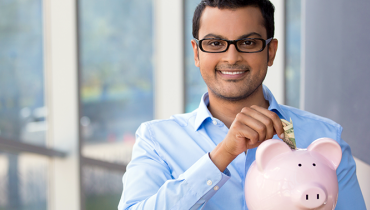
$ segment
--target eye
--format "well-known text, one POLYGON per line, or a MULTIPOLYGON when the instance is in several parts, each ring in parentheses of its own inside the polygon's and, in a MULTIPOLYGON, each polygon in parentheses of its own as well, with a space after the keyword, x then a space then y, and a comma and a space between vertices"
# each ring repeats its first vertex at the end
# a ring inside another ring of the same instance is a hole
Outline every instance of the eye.
POLYGON ((300 163, 297 165, 300 167, 303 165, 300 163))
POLYGON ((314 164, 313 162, 313 166, 316 166, 315 162, 314 164))
POLYGON ((219 46, 223 44, 219 41, 215 40, 216 41, 211 41, 207 44, 214 46, 219 46))
POLYGON ((224 44, 222 40, 215 39, 212 39, 208 40, 204 40, 203 44, 205 44, 207 46, 215 47, 222 46, 224 44))
POLYGON ((243 40, 241 44, 243 45, 250 46, 255 45, 255 41, 253 40, 243 40))

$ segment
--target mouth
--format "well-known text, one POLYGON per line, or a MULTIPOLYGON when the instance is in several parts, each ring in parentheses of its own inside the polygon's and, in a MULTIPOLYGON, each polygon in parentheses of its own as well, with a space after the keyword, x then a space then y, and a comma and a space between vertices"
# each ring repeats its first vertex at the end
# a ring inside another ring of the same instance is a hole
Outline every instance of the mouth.
POLYGON ((217 74, 222 78, 226 80, 238 80, 244 78, 244 76, 250 71, 248 70, 216 70, 217 74))
POLYGON ((247 71, 220 71, 220 70, 218 71, 222 73, 220 74, 231 75, 236 75, 245 73, 247 71))

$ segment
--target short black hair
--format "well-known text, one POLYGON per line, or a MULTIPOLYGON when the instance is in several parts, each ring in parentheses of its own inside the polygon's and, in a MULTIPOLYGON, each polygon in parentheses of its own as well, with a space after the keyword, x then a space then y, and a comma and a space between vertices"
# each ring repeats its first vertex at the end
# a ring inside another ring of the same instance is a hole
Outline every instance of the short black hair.
POLYGON ((267 38, 270 38, 274 36, 274 13, 275 9, 273 4, 268 0, 201 0, 201 1, 196 8, 194 13, 193 20, 192 32, 194 38, 199 39, 200 20, 202 13, 207 6, 214 7, 221 9, 235 9, 248 6, 253 6, 258 7, 261 11, 262 15, 264 19, 264 25, 266 29, 267 33, 267 38))

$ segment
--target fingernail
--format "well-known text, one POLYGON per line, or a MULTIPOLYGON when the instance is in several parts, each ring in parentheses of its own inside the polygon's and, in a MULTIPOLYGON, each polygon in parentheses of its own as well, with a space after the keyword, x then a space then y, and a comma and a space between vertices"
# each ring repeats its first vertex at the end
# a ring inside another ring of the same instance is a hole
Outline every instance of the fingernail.
POLYGON ((281 135, 280 133, 280 137, 282 140, 285 136, 283 132, 281 135))

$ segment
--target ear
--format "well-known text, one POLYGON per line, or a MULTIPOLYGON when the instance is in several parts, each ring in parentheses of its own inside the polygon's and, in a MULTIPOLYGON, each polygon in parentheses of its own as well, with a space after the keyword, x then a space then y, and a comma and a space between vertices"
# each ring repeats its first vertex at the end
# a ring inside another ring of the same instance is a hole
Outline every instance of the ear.
POLYGON ((328 138, 320 138, 311 143, 307 149, 309 151, 313 151, 323 156, 327 159, 332 163, 335 170, 337 169, 341 161, 342 155, 342 151, 340 146, 335 140, 328 138))
POLYGON ((257 149, 256 154, 256 163, 258 168, 260 172, 263 172, 266 168, 266 167, 271 160, 272 159, 281 154, 284 154, 292 151, 288 145, 282 141, 280 140, 275 139, 265 140, 262 144, 261 143, 257 149))
POLYGON ((276 39, 272 39, 268 46, 268 51, 269 55, 268 66, 272 66, 275 58, 278 46, 278 40, 276 39))
POLYGON ((199 59, 199 51, 197 43, 196 44, 195 40, 191 40, 191 43, 193 48, 194 56, 195 66, 199 67, 199 62, 200 64, 199 59))

